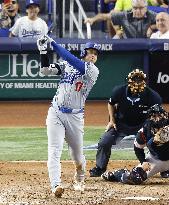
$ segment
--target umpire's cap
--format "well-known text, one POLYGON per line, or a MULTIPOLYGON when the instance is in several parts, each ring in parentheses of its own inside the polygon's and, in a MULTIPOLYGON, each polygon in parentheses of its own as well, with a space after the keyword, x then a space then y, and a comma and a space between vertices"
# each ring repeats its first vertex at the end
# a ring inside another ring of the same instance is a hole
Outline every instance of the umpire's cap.
POLYGON ((97 50, 97 51, 99 55, 99 51, 100 49, 97 43, 92 42, 88 42, 84 45, 86 46, 81 50, 80 57, 80 58, 84 58, 87 54, 86 50, 90 49, 94 49, 97 50))
POLYGON ((28 6, 35 5, 39 7, 40 7, 40 5, 39 0, 26 0, 26 9, 30 7, 28 6))
POLYGON ((166 113, 166 112, 162 106, 158 104, 156 104, 152 106, 147 110, 148 115, 150 116, 154 114, 159 114, 166 113))

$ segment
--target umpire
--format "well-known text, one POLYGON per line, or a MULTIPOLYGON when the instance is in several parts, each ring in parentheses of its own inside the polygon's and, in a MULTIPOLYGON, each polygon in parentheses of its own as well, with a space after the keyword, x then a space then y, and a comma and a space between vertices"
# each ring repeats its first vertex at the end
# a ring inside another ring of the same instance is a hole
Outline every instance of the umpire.
POLYGON ((105 172, 108 164, 111 153, 111 149, 112 145, 115 145, 123 139, 127 135, 135 135, 137 132, 143 125, 147 117, 147 112, 145 111, 155 104, 162 104, 162 100, 158 93, 153 90, 146 85, 146 75, 140 69, 135 69, 127 75, 127 84, 114 87, 112 93, 111 97, 108 103, 109 122, 106 128, 105 132, 101 138, 98 144, 98 148, 96 156, 96 167, 89 169, 90 177, 97 177, 101 176, 101 174, 105 172))

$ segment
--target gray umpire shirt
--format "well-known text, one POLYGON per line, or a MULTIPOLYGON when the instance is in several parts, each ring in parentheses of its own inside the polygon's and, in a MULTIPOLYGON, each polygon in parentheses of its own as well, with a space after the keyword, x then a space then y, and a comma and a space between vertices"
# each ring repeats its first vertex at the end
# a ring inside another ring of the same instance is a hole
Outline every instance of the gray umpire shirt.
POLYGON ((147 11, 145 16, 141 19, 133 18, 133 12, 131 11, 122 11, 124 12, 113 13, 111 19, 114 25, 117 25, 122 26, 123 29, 126 36, 126 38, 147 38, 146 34, 147 30, 148 29, 150 25, 155 24, 155 21, 156 13, 155 13, 152 11, 147 11))

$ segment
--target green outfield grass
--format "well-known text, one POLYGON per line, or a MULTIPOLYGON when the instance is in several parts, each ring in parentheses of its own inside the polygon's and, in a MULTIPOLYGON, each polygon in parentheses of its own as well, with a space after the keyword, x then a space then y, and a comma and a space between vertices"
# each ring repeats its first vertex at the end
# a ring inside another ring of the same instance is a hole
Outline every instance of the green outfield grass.
MULTIPOLYGON (((47 141, 46 128, 0 128, 0 160, 2 161, 25 160, 47 160, 47 141)), ((86 127, 85 129, 84 142, 84 146, 96 144, 98 141, 101 135, 104 131, 104 127, 86 127)), ((129 151, 120 150, 116 151, 113 151, 113 157, 110 159, 136 159, 134 154, 133 151, 129 151)), ((89 160, 95 160, 96 150, 85 150, 86 159, 89 160)), ((69 155, 67 144, 64 145, 64 150, 62 156, 62 160, 69 160, 71 159, 69 155)))

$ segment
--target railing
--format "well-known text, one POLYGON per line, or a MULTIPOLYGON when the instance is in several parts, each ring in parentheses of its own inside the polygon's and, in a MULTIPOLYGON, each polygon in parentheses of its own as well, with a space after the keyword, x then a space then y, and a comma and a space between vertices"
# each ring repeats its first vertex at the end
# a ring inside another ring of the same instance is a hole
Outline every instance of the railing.
POLYGON ((53 33, 54 28, 56 28, 56 0, 48 0, 46 1, 47 7, 47 12, 48 18, 46 23, 47 23, 49 31, 48 33, 49 35, 52 31, 53 33))
MULTIPOLYGON (((71 38, 73 35, 74 29, 74 25, 75 25, 78 32, 78 38, 86 39, 85 38, 85 36, 82 28, 83 22, 83 20, 87 18, 87 17, 83 8, 79 0, 70 0, 70 11, 69 28, 69 37, 71 38), (77 16, 74 12, 74 6, 76 2, 78 9, 78 14, 77 16)), ((87 32, 87 38, 90 39, 91 39, 91 27, 89 23, 86 24, 87 32)), ((63 12, 64 14, 65 4, 65 0, 63 0, 63 12)), ((63 15, 63 22, 65 22, 65 18, 63 15)), ((65 28, 65 24, 64 23, 63 28, 65 28)), ((64 35, 64 32, 63 33, 64 35)))

